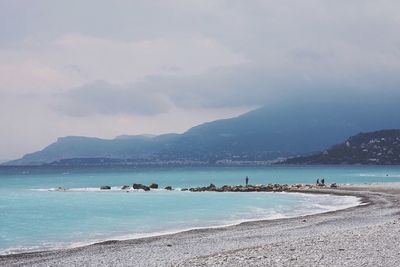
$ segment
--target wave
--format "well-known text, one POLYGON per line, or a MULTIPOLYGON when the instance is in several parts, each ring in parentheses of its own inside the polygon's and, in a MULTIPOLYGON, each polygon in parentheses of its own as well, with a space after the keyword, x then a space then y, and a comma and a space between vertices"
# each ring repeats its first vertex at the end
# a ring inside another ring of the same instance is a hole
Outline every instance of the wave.
POLYGON ((364 177, 372 177, 389 178, 400 178, 400 174, 381 173, 379 174, 366 173, 362 173, 357 176, 364 177))
MULTIPOLYGON (((112 189, 101 189, 98 187, 92 187, 72 188, 33 188, 29 189, 30 191, 49 192, 145 192, 144 190, 140 189, 135 189, 131 188, 127 189, 122 189, 122 186, 114 186, 110 188, 112 189)), ((151 189, 150 191, 160 192, 160 191, 164 192, 165 191, 169 191, 171 190, 161 189, 151 189)), ((180 187, 173 190, 176 191, 180 191, 180 187)))

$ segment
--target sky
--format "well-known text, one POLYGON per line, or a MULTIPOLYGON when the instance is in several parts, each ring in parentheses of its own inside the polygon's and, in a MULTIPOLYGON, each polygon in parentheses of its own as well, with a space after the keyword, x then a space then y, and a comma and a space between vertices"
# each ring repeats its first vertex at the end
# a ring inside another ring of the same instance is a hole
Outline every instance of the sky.
POLYGON ((370 97, 391 96, 398 92, 400 81, 400 0, 282 0, 278 1, 258 0, 168 0, 128 0, 64 0, 0 0, 0 159, 15 159, 26 153, 41 149, 61 136, 74 135, 110 138, 124 134, 156 134, 172 132, 180 133, 200 123, 235 116, 258 107, 279 101, 284 105, 298 98, 318 100, 324 98, 340 100, 337 96, 357 95, 370 97))

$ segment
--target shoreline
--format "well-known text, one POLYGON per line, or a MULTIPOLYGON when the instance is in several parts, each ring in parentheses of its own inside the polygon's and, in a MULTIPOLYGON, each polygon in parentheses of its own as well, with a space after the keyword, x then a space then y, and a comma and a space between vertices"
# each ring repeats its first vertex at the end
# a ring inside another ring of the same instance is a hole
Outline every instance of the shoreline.
MULTIPOLYGON (((336 222, 347 222, 362 217, 361 226, 366 226, 385 219, 382 213, 386 214, 394 208, 399 212, 399 204, 393 201, 394 193, 388 194, 385 190, 397 191, 397 199, 400 192, 400 187, 398 183, 396 189, 383 185, 377 189, 373 185, 365 186, 344 186, 339 189, 319 189, 303 191, 291 191, 296 193, 323 194, 332 194, 344 196, 355 196, 360 198, 360 205, 344 209, 297 217, 268 220, 247 221, 230 226, 220 226, 209 228, 194 229, 175 233, 120 241, 112 240, 101 242, 86 246, 68 249, 21 253, 0 256, 0 265, 31 265, 35 266, 56 265, 60 266, 79 264, 83 263, 90 266, 101 265, 115 265, 120 266, 129 265, 132 255, 137 256, 141 253, 150 254, 146 250, 159 250, 156 256, 141 258, 140 265, 152 266, 161 265, 180 265, 184 266, 191 265, 221 265, 214 262, 207 264, 206 262, 230 251, 243 252, 243 250, 259 247, 290 240, 290 233, 294 232, 303 238, 305 233, 298 233, 297 227, 302 228, 309 225, 309 221, 320 224, 325 224, 334 218, 336 222), (268 236, 272 240, 263 240, 262 236, 268 236), (375 213, 369 214, 368 209, 374 209, 375 213), (275 230, 281 233, 274 237, 275 230), (368 189, 376 191, 364 191, 368 189), (223 243, 216 246, 215 243, 223 243), (233 238, 234 242, 228 240, 233 238), (171 251, 166 253, 166 249, 171 251)), ((261 263, 265 264, 269 257, 260 259, 261 263)), ((352 227, 360 227, 360 225, 352 225, 352 227)), ((229 260, 230 256, 225 259, 229 260)))

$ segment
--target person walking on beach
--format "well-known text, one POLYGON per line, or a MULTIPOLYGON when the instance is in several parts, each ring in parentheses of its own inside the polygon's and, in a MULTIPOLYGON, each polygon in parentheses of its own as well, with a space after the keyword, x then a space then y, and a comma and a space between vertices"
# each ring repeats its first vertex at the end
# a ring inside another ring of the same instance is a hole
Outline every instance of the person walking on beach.
POLYGON ((248 186, 249 179, 247 175, 245 180, 246 186, 248 186))
POLYGON ((316 182, 317 186, 318 185, 320 184, 319 179, 319 177, 316 182))
POLYGON ((326 179, 322 178, 321 183, 323 185, 325 185, 325 180, 326 179))

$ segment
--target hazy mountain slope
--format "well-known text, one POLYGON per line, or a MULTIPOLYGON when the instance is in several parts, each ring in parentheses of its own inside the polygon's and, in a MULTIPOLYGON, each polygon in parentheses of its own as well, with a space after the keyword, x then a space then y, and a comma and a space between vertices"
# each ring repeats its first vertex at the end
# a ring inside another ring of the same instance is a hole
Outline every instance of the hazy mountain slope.
POLYGON ((60 138, 54 143, 48 146, 43 150, 25 155, 22 159, 7 163, 10 165, 32 164, 49 163, 58 160, 72 158, 116 158, 123 159, 127 158, 131 159, 148 157, 157 152, 164 147, 168 147, 170 141, 178 136, 174 134, 167 134, 154 137, 144 136, 123 136, 110 140, 97 138, 72 136, 60 138))
POLYGON ((275 158, 279 156, 308 153, 322 150, 331 145, 340 142, 349 136, 359 132, 388 128, 395 128, 400 127, 400 118, 392 115, 400 111, 398 107, 382 109, 378 106, 368 105, 355 105, 351 103, 338 105, 326 103, 322 104, 298 103, 287 107, 267 106, 234 118, 206 123, 192 128, 175 141, 174 154, 178 154, 182 157, 199 157, 203 155, 224 158, 230 155, 241 155, 252 159, 261 158, 275 158))

